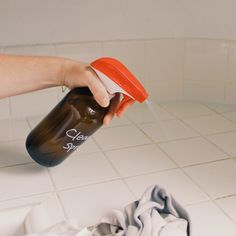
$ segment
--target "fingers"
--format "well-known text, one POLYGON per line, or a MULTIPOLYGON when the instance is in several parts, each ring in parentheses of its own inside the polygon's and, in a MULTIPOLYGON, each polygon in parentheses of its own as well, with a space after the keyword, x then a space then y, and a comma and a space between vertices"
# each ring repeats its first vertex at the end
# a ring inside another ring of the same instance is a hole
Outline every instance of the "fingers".
POLYGON ((108 114, 104 117, 103 124, 107 125, 107 123, 108 125, 114 116, 116 111, 116 109, 118 106, 120 102, 120 95, 118 92, 111 100, 111 105, 110 105, 108 114))
POLYGON ((95 72, 91 69, 86 72, 87 74, 86 78, 87 83, 86 83, 88 87, 92 93, 95 99, 98 103, 100 105, 103 107, 105 107, 109 106, 110 101, 108 93, 106 90, 106 89, 102 83, 99 79, 95 72))

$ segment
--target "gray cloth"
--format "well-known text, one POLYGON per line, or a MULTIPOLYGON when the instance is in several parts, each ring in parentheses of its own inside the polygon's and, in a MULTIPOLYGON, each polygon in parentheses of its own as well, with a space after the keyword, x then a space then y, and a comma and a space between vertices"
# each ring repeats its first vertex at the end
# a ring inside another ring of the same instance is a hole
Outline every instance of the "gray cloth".
POLYGON ((125 208, 124 213, 120 211, 114 211, 112 215, 109 216, 102 219, 102 223, 96 226, 94 230, 96 236, 106 235, 129 236, 157 236, 161 235, 165 236, 169 236, 169 234, 165 234, 165 232, 176 232, 172 235, 183 235, 190 236, 190 220, 188 214, 182 206, 164 189, 157 185, 158 186, 152 186, 146 190, 140 200, 136 201, 129 205, 125 208), (185 234, 177 234, 176 230, 178 229, 179 226, 182 233, 185 231, 185 234))
POLYGON ((157 185, 150 187, 145 191, 140 200, 136 201, 125 207, 124 211, 115 210, 105 217, 102 218, 100 223, 94 226, 90 226, 83 229, 79 229, 78 224, 66 222, 63 222, 39 233, 28 234, 28 236, 98 236, 190 236, 191 228, 190 220, 188 214, 180 204, 164 189, 157 185))

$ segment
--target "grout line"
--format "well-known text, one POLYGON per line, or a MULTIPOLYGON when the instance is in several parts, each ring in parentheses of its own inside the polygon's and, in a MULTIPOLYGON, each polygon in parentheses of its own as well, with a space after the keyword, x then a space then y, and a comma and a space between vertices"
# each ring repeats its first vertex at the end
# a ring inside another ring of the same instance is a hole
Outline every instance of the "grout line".
POLYGON ((185 86, 186 70, 186 50, 187 52, 186 47, 186 43, 187 43, 185 38, 183 38, 184 47, 183 48, 183 56, 182 61, 183 59, 182 72, 182 98, 185 98, 185 86))
POLYGON ((224 100, 223 104, 221 101, 221 103, 213 102, 198 102, 200 103, 218 114, 220 114, 230 112, 235 112, 236 110, 236 103, 226 103, 224 100), (230 106, 230 110, 222 111, 217 110, 217 108, 210 107, 212 106, 210 105, 214 106, 214 105, 218 106, 216 105, 226 106, 230 106))
MULTIPOLYGON (((185 122, 183 118, 176 118, 185 125, 190 128, 198 134, 198 136, 202 138, 206 141, 210 143, 216 147, 220 150, 227 156, 228 156, 230 155, 221 148, 211 141, 206 138, 206 136, 210 136, 213 135, 226 133, 235 132, 236 130, 228 131, 214 133, 212 134, 208 134, 204 136, 203 134, 202 134, 197 130, 186 122, 185 122)), ((177 116, 175 114, 171 114, 175 117, 177 116)), ((162 108, 166 110, 166 108, 164 107, 162 108)), ((230 157, 232 158, 231 155, 230 157)))
POLYGON ((231 197, 236 197, 236 192, 235 194, 231 194, 224 196, 215 198, 215 200, 220 200, 231 197))
MULTIPOLYGON (((196 180, 189 175, 188 174, 183 167, 182 167, 173 159, 162 149, 160 150, 163 150, 170 159, 172 159, 174 163, 178 166, 182 173, 192 181, 205 195, 209 197, 209 198, 218 209, 229 219, 234 223, 236 222, 222 209, 218 206, 217 201, 213 198, 211 196, 196 180)), ((205 137, 196 130, 190 126, 191 125, 185 123, 183 120, 179 119, 182 123, 186 124, 187 126, 191 128, 195 131, 200 134, 200 138, 201 136, 204 140, 208 141, 205 137)), ((219 149, 224 153, 227 155, 228 155, 227 153, 217 146, 218 145, 212 144, 215 146, 219 149)), ((172 115, 176 117, 173 113, 172 115)), ((232 158, 233 157, 229 158, 232 159, 232 158)), ((223 160, 218 160, 221 161, 223 160)), ((204 165, 203 163, 202 165, 204 165)))
POLYGON ((33 128, 30 123, 28 117, 25 117, 25 119, 31 131, 33 128))
POLYGON ((120 180, 120 177, 115 178, 111 179, 98 182, 91 183, 83 185, 79 185, 75 186, 77 185, 74 186, 61 188, 56 190, 58 193, 68 191, 80 189, 89 187, 94 186, 101 185, 99 184, 104 184, 112 182, 115 182, 120 180))
POLYGON ((68 215, 66 211, 63 203, 61 198, 60 197, 60 196, 55 183, 53 178, 48 167, 47 169, 46 167, 47 171, 48 174, 54 189, 54 192, 62 209, 64 217, 67 219, 68 219, 68 215))
POLYGON ((103 154, 108 162, 119 177, 119 178, 122 182, 127 188, 128 189, 132 196, 136 198, 135 194, 133 192, 129 186, 124 180, 117 168, 113 164, 107 155, 105 151, 104 152, 101 146, 100 146, 98 142, 94 139, 95 144, 96 144, 103 154))
POLYGON ((72 44, 85 44, 103 42, 105 43, 110 42, 124 42, 143 41, 150 41, 169 40, 183 39, 186 40, 198 40, 217 41, 222 41, 222 40, 231 42, 235 40, 233 40, 224 38, 216 38, 218 39, 213 38, 191 37, 160 37, 156 38, 155 37, 151 38, 131 38, 119 39, 121 38, 114 39, 92 40, 72 41, 63 41, 44 43, 37 43, 23 44, 3 45, 0 47, 4 50, 6 48, 25 47, 29 47, 36 46, 40 47, 41 46, 63 45, 72 44))
POLYGON ((13 114, 12 104, 11 99, 11 97, 10 97, 6 99, 8 99, 9 112, 9 116, 12 117, 13 117, 12 113, 13 114))
POLYGON ((44 191, 46 192, 34 193, 29 194, 13 197, 12 197, 5 199, 1 199, 0 202, 1 203, 9 201, 20 200, 27 198, 36 197, 36 196, 40 196, 48 194, 55 194, 55 192, 53 191, 44 191))
POLYGON ((170 171, 177 170, 180 168, 176 165, 177 166, 165 169, 152 171, 144 173, 134 175, 130 176, 127 176, 121 177, 126 180, 129 179, 135 178, 137 177, 146 176, 148 175, 161 173, 170 171))
POLYGON ((208 196, 211 201, 220 211, 234 223, 235 223, 234 221, 223 209, 219 207, 215 198, 214 198, 209 194, 208 193, 203 187, 202 189, 202 186, 193 178, 182 168, 181 167, 182 172, 197 186, 198 186, 198 187, 202 192, 208 196))
POLYGON ((226 89, 227 83, 229 80, 229 70, 230 54, 231 44, 230 40, 227 40, 227 55, 226 62, 226 66, 225 71, 226 69, 224 84, 224 102, 226 102, 226 89))

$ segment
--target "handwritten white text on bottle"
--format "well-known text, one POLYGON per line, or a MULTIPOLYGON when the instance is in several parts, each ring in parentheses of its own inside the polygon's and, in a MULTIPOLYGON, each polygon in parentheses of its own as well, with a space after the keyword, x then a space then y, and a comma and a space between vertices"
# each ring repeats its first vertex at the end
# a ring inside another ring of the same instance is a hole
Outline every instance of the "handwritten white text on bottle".
MULTIPOLYGON (((73 141, 83 141, 87 140, 88 136, 86 136, 82 134, 80 133, 82 132, 75 130, 77 129, 71 129, 66 131, 66 136, 70 138, 73 141)), ((62 147, 67 150, 67 152, 75 150, 79 145, 74 145, 73 142, 69 142, 71 143, 68 143, 64 146, 62 147)))

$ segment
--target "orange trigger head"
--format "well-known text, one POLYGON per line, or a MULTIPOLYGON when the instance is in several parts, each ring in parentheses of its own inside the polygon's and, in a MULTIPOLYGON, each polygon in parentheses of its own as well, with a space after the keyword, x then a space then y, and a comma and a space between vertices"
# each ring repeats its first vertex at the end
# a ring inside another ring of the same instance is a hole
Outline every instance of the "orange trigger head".
POLYGON ((124 94, 123 97, 123 98, 116 109, 115 113, 117 114, 115 115, 118 115, 129 105, 135 102, 135 100, 134 100, 128 96, 124 94))

